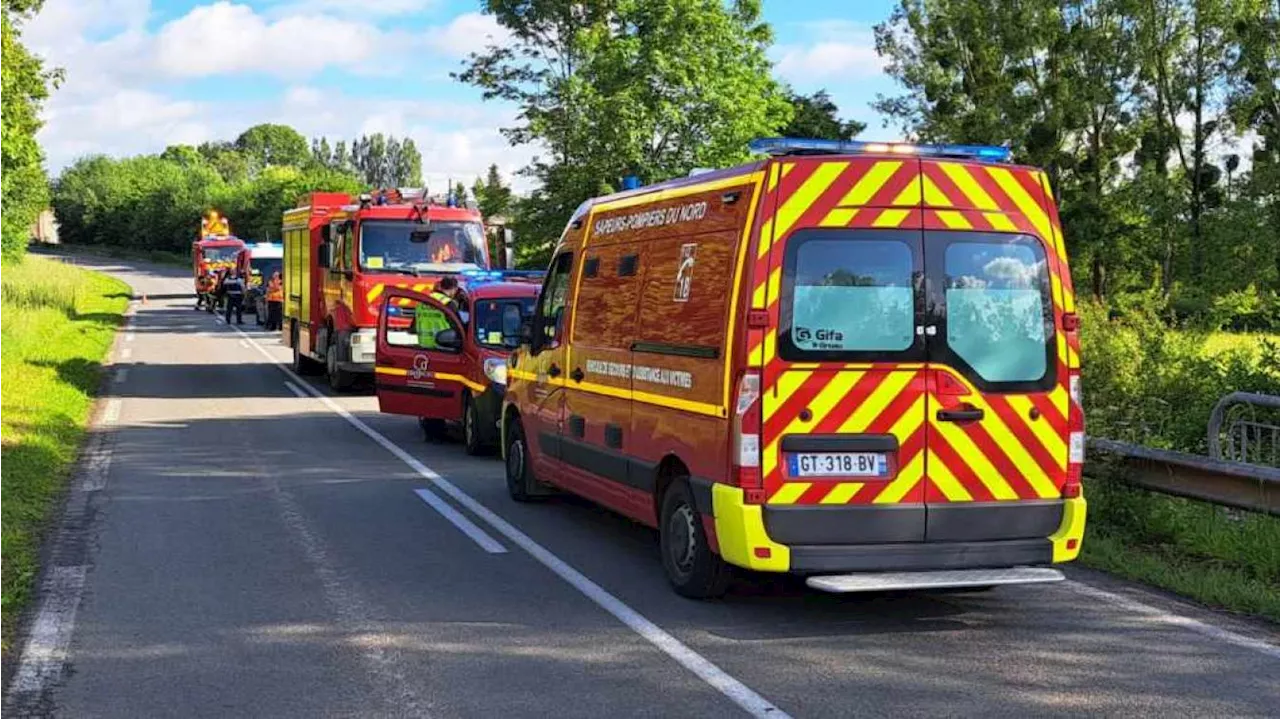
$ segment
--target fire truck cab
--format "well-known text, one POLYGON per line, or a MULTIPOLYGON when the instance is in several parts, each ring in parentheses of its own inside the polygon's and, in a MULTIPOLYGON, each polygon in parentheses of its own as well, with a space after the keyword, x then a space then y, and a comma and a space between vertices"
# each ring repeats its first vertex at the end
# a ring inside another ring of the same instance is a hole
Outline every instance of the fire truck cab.
POLYGON ((375 336, 379 307, 388 288, 407 288, 417 292, 429 291, 443 274, 490 268, 490 261, 480 213, 473 208, 449 206, 407 191, 383 191, 375 202, 369 194, 355 198, 343 193, 312 192, 300 207, 284 212, 282 235, 284 247, 284 305, 283 342, 293 349, 293 368, 300 373, 325 372, 332 388, 345 391, 359 379, 373 376, 375 361, 375 336))
POLYGON ((245 243, 238 238, 230 235, 207 235, 193 242, 192 249, 193 271, 193 285, 196 292, 200 292, 200 278, 210 273, 215 273, 221 270, 238 267, 242 273, 247 275, 250 267, 249 258, 245 243))
POLYGON ((448 303, 412 289, 388 288, 379 323, 377 338, 376 391, 381 412, 418 417, 427 440, 442 437, 450 424, 460 427, 466 453, 479 455, 498 445, 498 420, 505 391, 507 354, 518 344, 521 327, 532 314, 543 272, 491 271, 461 272, 457 299, 448 303), (444 316, 449 327, 430 336, 431 330, 414 324, 423 305, 444 316))

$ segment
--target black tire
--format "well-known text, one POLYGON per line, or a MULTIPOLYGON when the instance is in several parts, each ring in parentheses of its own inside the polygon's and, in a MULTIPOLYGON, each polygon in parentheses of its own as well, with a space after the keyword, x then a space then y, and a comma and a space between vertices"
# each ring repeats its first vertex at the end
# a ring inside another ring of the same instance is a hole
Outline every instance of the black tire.
POLYGON ((446 421, 442 419, 428 418, 419 418, 419 424, 424 436, 424 441, 433 442, 437 442, 447 439, 448 433, 448 427, 446 421))
POLYGON ((480 425, 480 421, 476 405, 469 395, 464 394, 462 418, 462 430, 464 449, 468 455, 477 456, 488 454, 490 446, 480 425))
POLYGON ((292 370, 299 375, 313 375, 317 373, 319 368, 318 363, 302 354, 299 345, 299 334, 296 323, 291 325, 292 363, 292 370))
POLYGON ((534 476, 530 461, 527 442, 519 418, 511 422, 506 434, 506 454, 504 463, 507 488, 510 496, 514 501, 524 503, 536 501, 549 494, 545 489, 541 489, 534 476))
POLYGON ((687 483, 684 479, 676 479, 668 488, 662 499, 659 529, 660 548, 664 570, 674 590, 682 596, 697 599, 716 598, 725 593, 732 575, 730 566, 711 550, 701 519, 687 483))
POLYGON ((355 375, 339 368, 337 363, 338 352, 336 332, 330 331, 328 335, 328 342, 325 357, 326 373, 330 387, 335 391, 344 392, 349 391, 355 382, 355 375))

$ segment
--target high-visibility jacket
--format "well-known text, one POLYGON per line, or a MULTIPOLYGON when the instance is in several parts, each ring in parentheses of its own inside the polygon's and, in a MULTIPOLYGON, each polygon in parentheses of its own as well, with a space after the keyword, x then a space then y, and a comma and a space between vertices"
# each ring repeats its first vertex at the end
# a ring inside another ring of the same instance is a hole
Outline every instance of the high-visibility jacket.
POLYGON ((449 322, 443 311, 426 303, 419 302, 415 310, 415 327, 417 332, 419 347, 426 349, 438 349, 435 337, 437 332, 451 328, 449 322))
POLYGON ((277 278, 271 280, 268 285, 266 296, 266 300, 269 302, 282 302, 283 300, 282 282, 277 278))

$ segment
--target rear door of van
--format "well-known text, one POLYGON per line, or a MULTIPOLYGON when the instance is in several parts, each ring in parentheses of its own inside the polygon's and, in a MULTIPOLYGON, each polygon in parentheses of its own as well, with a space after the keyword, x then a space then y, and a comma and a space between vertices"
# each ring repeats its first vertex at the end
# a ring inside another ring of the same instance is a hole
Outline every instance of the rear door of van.
POLYGON ((1068 444, 1068 381, 1067 344, 1059 335, 1064 267, 1060 261, 1051 202, 1040 171, 1008 165, 925 159, 922 164, 924 238, 928 311, 924 319, 930 359, 928 437, 927 540, 953 542, 1042 538, 1056 530, 1063 516, 1060 498, 1067 478, 1068 444))
POLYGON ((927 410, 926 338, 916 319, 923 314, 924 251, 917 158, 867 157, 787 157, 771 162, 763 204, 751 309, 766 309, 771 329, 750 344, 750 362, 762 371, 761 471, 765 498, 764 519, 771 538, 784 544, 841 545, 924 541, 926 528, 925 448, 927 410))

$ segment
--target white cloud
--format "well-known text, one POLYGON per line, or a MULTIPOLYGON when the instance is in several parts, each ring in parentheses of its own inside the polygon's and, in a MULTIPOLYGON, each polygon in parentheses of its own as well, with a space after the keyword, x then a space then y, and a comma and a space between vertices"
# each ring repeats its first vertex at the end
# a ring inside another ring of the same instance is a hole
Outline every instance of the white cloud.
POLYGON ((223 0, 210 5, 202 6, 161 28, 156 39, 156 62, 161 72, 180 77, 195 77, 242 72, 259 72, 283 76, 294 76, 316 72, 330 66, 351 67, 369 58, 381 42, 380 31, 373 25, 318 15, 293 15, 269 22, 247 5, 237 5, 223 0))
POLYGON ((429 47, 453 58, 463 58, 474 52, 483 51, 488 45, 495 44, 501 45, 508 41, 511 34, 490 15, 472 12, 460 15, 444 26, 430 29, 426 34, 426 42, 429 47))
POLYGON ((265 13, 274 17, 278 16, 324 14, 333 16, 365 18, 374 17, 389 17, 415 14, 429 9, 437 5, 437 0, 378 0, 374 2, 354 2, 350 0, 296 0, 278 3, 267 8, 265 13))
POLYGON ((872 29, 863 24, 842 20, 830 20, 802 24, 810 40, 806 42, 777 45, 771 54, 775 60, 775 70, 779 77, 792 83, 805 83, 830 79, 853 79, 883 76, 885 62, 876 52, 872 29))

